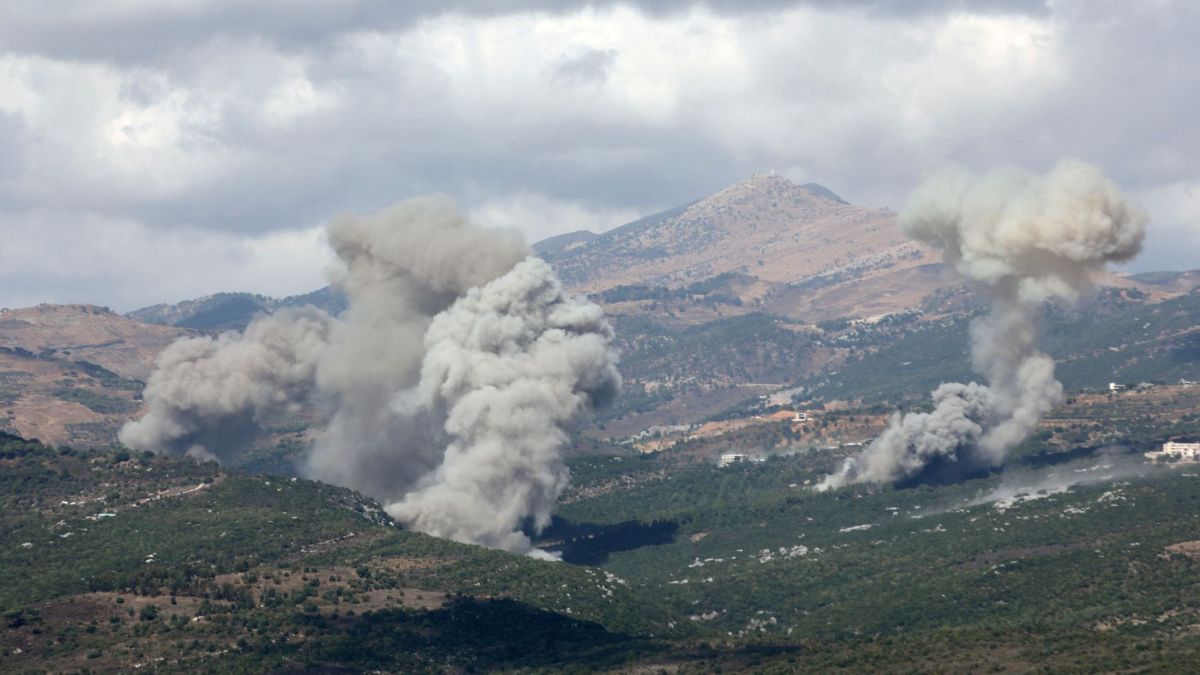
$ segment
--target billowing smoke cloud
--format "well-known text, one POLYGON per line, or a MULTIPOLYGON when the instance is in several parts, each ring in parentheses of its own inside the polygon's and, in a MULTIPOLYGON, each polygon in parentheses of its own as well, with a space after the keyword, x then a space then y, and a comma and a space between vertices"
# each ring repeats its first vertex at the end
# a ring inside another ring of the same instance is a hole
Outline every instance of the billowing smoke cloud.
POLYGON ((228 462, 252 441, 264 414, 313 401, 328 407, 329 420, 306 458, 305 471, 312 477, 356 489, 380 499, 398 520, 435 535, 521 552, 535 552, 520 529, 527 520, 539 529, 548 523, 551 508, 569 478, 560 454, 568 425, 580 415, 610 401, 620 387, 611 328, 598 305, 567 295, 548 265, 531 256, 515 232, 471 227, 446 200, 419 198, 367 218, 343 217, 329 225, 329 240, 344 266, 334 281, 348 297, 349 308, 337 319, 311 309, 259 318, 242 333, 182 341, 165 351, 146 390, 148 415, 122 429, 121 440, 134 448, 213 455, 228 462))
POLYGON ((263 417, 294 408, 310 394, 318 360, 330 333, 332 318, 317 309, 291 309, 257 319, 242 334, 226 333, 216 338, 202 337, 180 339, 163 351, 143 393, 149 409, 145 416, 124 426, 118 435, 121 442, 130 447, 227 461, 241 452, 253 441, 263 417))
POLYGON ((946 172, 917 189, 900 219, 901 228, 913 238, 943 247, 945 261, 964 277, 977 283, 992 301, 989 313, 972 324, 971 333, 973 366, 989 384, 942 384, 933 394, 934 411, 893 416, 888 428, 867 448, 817 485, 822 490, 856 482, 902 481, 930 474, 958 476, 1001 465, 1010 450, 1030 435, 1043 415, 1062 399, 1062 385, 1055 379, 1053 359, 1036 349, 1036 321, 1041 305, 1048 300, 1074 301, 1091 286, 1093 276, 1107 263, 1129 260, 1140 251, 1146 218, 1096 168, 1076 160, 1064 160, 1042 177, 1016 169, 997 170, 980 177, 963 171, 946 172))
POLYGON ((532 257, 517 265, 511 272, 468 294, 435 318, 426 335, 426 354, 418 387, 394 402, 405 415, 414 409, 445 410, 445 431, 453 438, 439 467, 399 502, 388 506, 389 513, 425 532, 462 541, 472 541, 510 550, 528 550, 530 541, 516 529, 529 516, 538 531, 550 522, 550 510, 570 478, 558 451, 566 439, 563 426, 584 411, 609 402, 620 384, 611 349, 612 331, 598 305, 567 296, 547 263, 532 257))
POLYGON ((391 405, 396 393, 416 386, 425 352, 423 337, 432 319, 468 290, 501 276, 529 254, 519 235, 512 231, 471 227, 450 203, 440 198, 410 200, 371 217, 342 217, 329 224, 328 238, 344 268, 334 281, 349 299, 348 309, 342 314, 318 363, 317 384, 334 412, 307 459, 307 474, 325 482, 352 487, 383 501, 394 501, 407 493, 414 483, 438 465, 448 440, 438 419, 398 415, 391 405))

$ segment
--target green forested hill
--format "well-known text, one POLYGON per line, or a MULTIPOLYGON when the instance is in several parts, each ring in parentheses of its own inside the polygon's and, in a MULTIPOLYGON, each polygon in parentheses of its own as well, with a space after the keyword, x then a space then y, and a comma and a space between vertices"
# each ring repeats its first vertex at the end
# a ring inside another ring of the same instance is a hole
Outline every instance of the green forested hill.
POLYGON ((830 453, 819 451, 726 468, 710 465, 668 466, 655 458, 585 458, 572 463, 575 480, 542 544, 563 551, 568 562, 548 563, 399 530, 371 501, 348 491, 298 479, 225 473, 210 464, 161 457, 51 450, 7 435, 0 444, 0 486, 4 499, 0 594, 6 622, 0 641, 7 667, 121 672, 142 664, 169 671, 337 668, 387 671, 593 669, 893 671, 1158 669, 1177 672, 1200 657, 1200 491, 1195 470, 1142 466, 1139 456, 1040 455, 1034 447, 1005 474, 952 486, 905 489, 862 487, 819 495, 805 487, 836 462, 830 453))
MULTIPOLYGON (((617 319, 625 358, 621 367, 633 384, 626 400, 609 417, 640 409, 649 409, 704 383, 780 382, 804 387, 803 397, 817 401, 858 400, 868 403, 922 400, 941 382, 977 379, 970 366, 968 325, 981 309, 945 313, 932 308, 892 315, 876 323, 829 321, 808 330, 781 317, 756 313, 673 330, 645 317, 617 319), (647 395, 637 385, 649 381, 665 384, 647 395)), ((1068 390, 1106 387, 1111 382, 1135 384, 1141 382, 1176 383, 1181 379, 1200 380, 1200 291, 1150 304, 1138 292, 1107 289, 1078 308, 1048 310, 1043 318, 1041 346, 1056 359, 1058 375, 1068 390)))
POLYGON ((668 622, 665 610, 640 598, 599 571, 452 543, 398 529, 375 503, 347 490, 293 478, 243 476, 221 472, 215 465, 162 457, 59 451, 6 435, 0 442, 0 495, 4 502, 0 556, 0 603, 7 621, 0 642, 7 668, 127 671, 139 664, 189 672, 206 669, 256 671, 309 664, 404 671, 554 665, 570 660, 615 664, 647 651, 662 650, 647 637, 668 622))
POLYGON ((1200 539, 1200 478, 1185 469, 1155 470, 1132 458, 1098 458, 1049 468, 1017 467, 1004 475, 948 487, 899 490, 875 487, 819 495, 803 487, 831 463, 827 457, 809 455, 725 468, 703 465, 675 471, 667 479, 655 475, 653 461, 591 460, 577 472, 584 486, 609 484, 617 477, 630 487, 571 502, 559 511, 568 520, 615 523, 654 517, 677 525, 677 536, 668 544, 612 552, 603 567, 686 614, 689 623, 736 640, 803 644, 814 650, 796 663, 861 670, 1081 670, 1150 667, 1169 670, 1200 659, 1200 563, 1177 544, 1200 539), (1089 475, 1088 483, 1065 487, 1089 475))

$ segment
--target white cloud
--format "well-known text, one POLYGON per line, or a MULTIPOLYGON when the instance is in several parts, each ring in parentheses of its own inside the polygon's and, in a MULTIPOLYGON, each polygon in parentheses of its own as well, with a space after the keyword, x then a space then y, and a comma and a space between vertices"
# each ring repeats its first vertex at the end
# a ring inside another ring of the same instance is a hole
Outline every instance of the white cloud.
MULTIPOLYGON (((80 3, 51 17, 31 1, 0 12, 0 145, 0 238, 54 242, 28 253, 120 267, 129 258, 86 232, 118 223, 138 250, 198 241, 195 255, 228 256, 249 240, 268 246, 271 232, 305 230, 342 210, 369 211, 418 193, 450 193, 483 223, 517 225, 533 239, 570 229, 599 229, 698 198, 757 171, 773 168, 799 180, 820 182, 858 204, 899 206, 922 174, 949 160, 980 168, 1008 161, 1045 169, 1064 155, 1093 160, 1142 199, 1155 219, 1142 269, 1186 265, 1200 257, 1193 212, 1175 186, 1195 183, 1200 133, 1193 121, 1200 98, 1200 75, 1192 57, 1200 31, 1200 5, 1183 2, 1132 3, 1059 0, 1044 12, 972 12, 935 0, 913 4, 754 2, 750 10, 726 1, 662 11, 625 3, 551 3, 533 1, 512 3, 396 3, 406 9, 369 9, 367 5, 189 2, 161 5, 80 3)), ((218 260, 161 272, 198 275, 188 282, 94 274, 85 280, 47 256, 24 265, 44 267, 40 286, 5 284, 0 303, 68 297, 121 305, 140 287, 269 290, 281 274, 264 250, 260 278, 252 267, 229 277, 218 260)), ((142 263, 127 268, 130 276, 161 271, 142 263)))
POLYGON ((532 243, 556 234, 584 230, 600 233, 634 220, 645 214, 629 209, 593 210, 577 202, 555 200, 543 195, 523 192, 487 201, 474 208, 470 214, 472 221, 483 226, 515 229, 523 233, 528 241, 532 243))
POLYGON ((246 290, 280 296, 306 292, 322 286, 334 258, 325 241, 323 227, 277 231, 255 236, 190 229, 156 230, 132 221, 38 213, 33 217, 0 219, 0 230, 5 233, 6 245, 0 248, 0 287, 5 291, 4 306, 22 306, 46 301, 104 304, 120 311, 223 291, 246 290), (63 223, 56 227, 46 227, 47 222, 63 223))
POLYGON ((1137 198, 1149 209, 1153 224, 1149 232, 1145 246, 1145 258, 1153 261, 1153 265, 1142 264, 1138 269, 1200 269, 1200 177, 1190 180, 1183 180, 1155 187, 1138 193, 1137 198))

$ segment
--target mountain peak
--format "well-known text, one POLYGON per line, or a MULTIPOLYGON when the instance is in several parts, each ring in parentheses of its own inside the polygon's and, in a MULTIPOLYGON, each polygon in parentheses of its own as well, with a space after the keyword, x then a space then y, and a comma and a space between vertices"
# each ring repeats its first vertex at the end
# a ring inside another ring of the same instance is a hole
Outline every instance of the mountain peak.
POLYGON ((739 194, 749 194, 767 196, 786 196, 792 199, 807 200, 814 197, 820 200, 832 202, 843 205, 850 205, 845 200, 831 190, 817 183, 810 183, 799 185, 786 177, 773 172, 756 174, 729 187, 713 196, 739 194))
POLYGON ((913 267, 925 261, 925 251, 902 236, 890 211, 853 206, 823 186, 813 183, 801 185, 772 172, 752 176, 698 201, 638 220, 548 256, 562 280, 573 289, 594 292, 622 285, 650 285, 677 288, 726 273, 749 275, 765 285, 774 284, 785 290, 803 282, 821 288, 913 267))

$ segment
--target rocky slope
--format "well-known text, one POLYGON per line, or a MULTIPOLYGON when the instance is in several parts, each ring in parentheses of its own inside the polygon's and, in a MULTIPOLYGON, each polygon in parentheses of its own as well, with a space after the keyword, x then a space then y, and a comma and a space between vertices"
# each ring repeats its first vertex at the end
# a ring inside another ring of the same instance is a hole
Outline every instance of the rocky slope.
MULTIPOLYGON (((798 185, 778 175, 758 175, 685 207, 626 225, 594 238, 545 254, 571 288, 592 293, 626 285, 680 287, 727 273, 747 274, 760 282, 746 299, 772 300, 800 307, 795 295, 816 296, 837 288, 872 283, 871 297, 886 296, 887 278, 931 290, 948 282, 937 273, 911 274, 907 271, 937 262, 940 256, 927 248, 911 242, 899 231, 892 211, 854 206, 817 184, 798 185)), ((856 313, 853 303, 841 302, 844 310, 856 313)), ((900 304, 911 303, 909 292, 900 304)))
POLYGON ((143 380, 150 374, 155 359, 161 350, 188 331, 176 327, 151 325, 124 317, 106 308, 92 305, 43 305, 35 307, 0 311, 0 348, 24 350, 34 355, 73 361, 85 361, 96 364, 123 377, 143 380))
POLYGON ((88 305, 43 305, 0 312, 0 429, 56 445, 104 447, 114 442, 118 427, 139 413, 142 382, 149 375, 156 357, 167 345, 189 332, 178 328, 146 324, 122 317, 105 308, 88 305))

